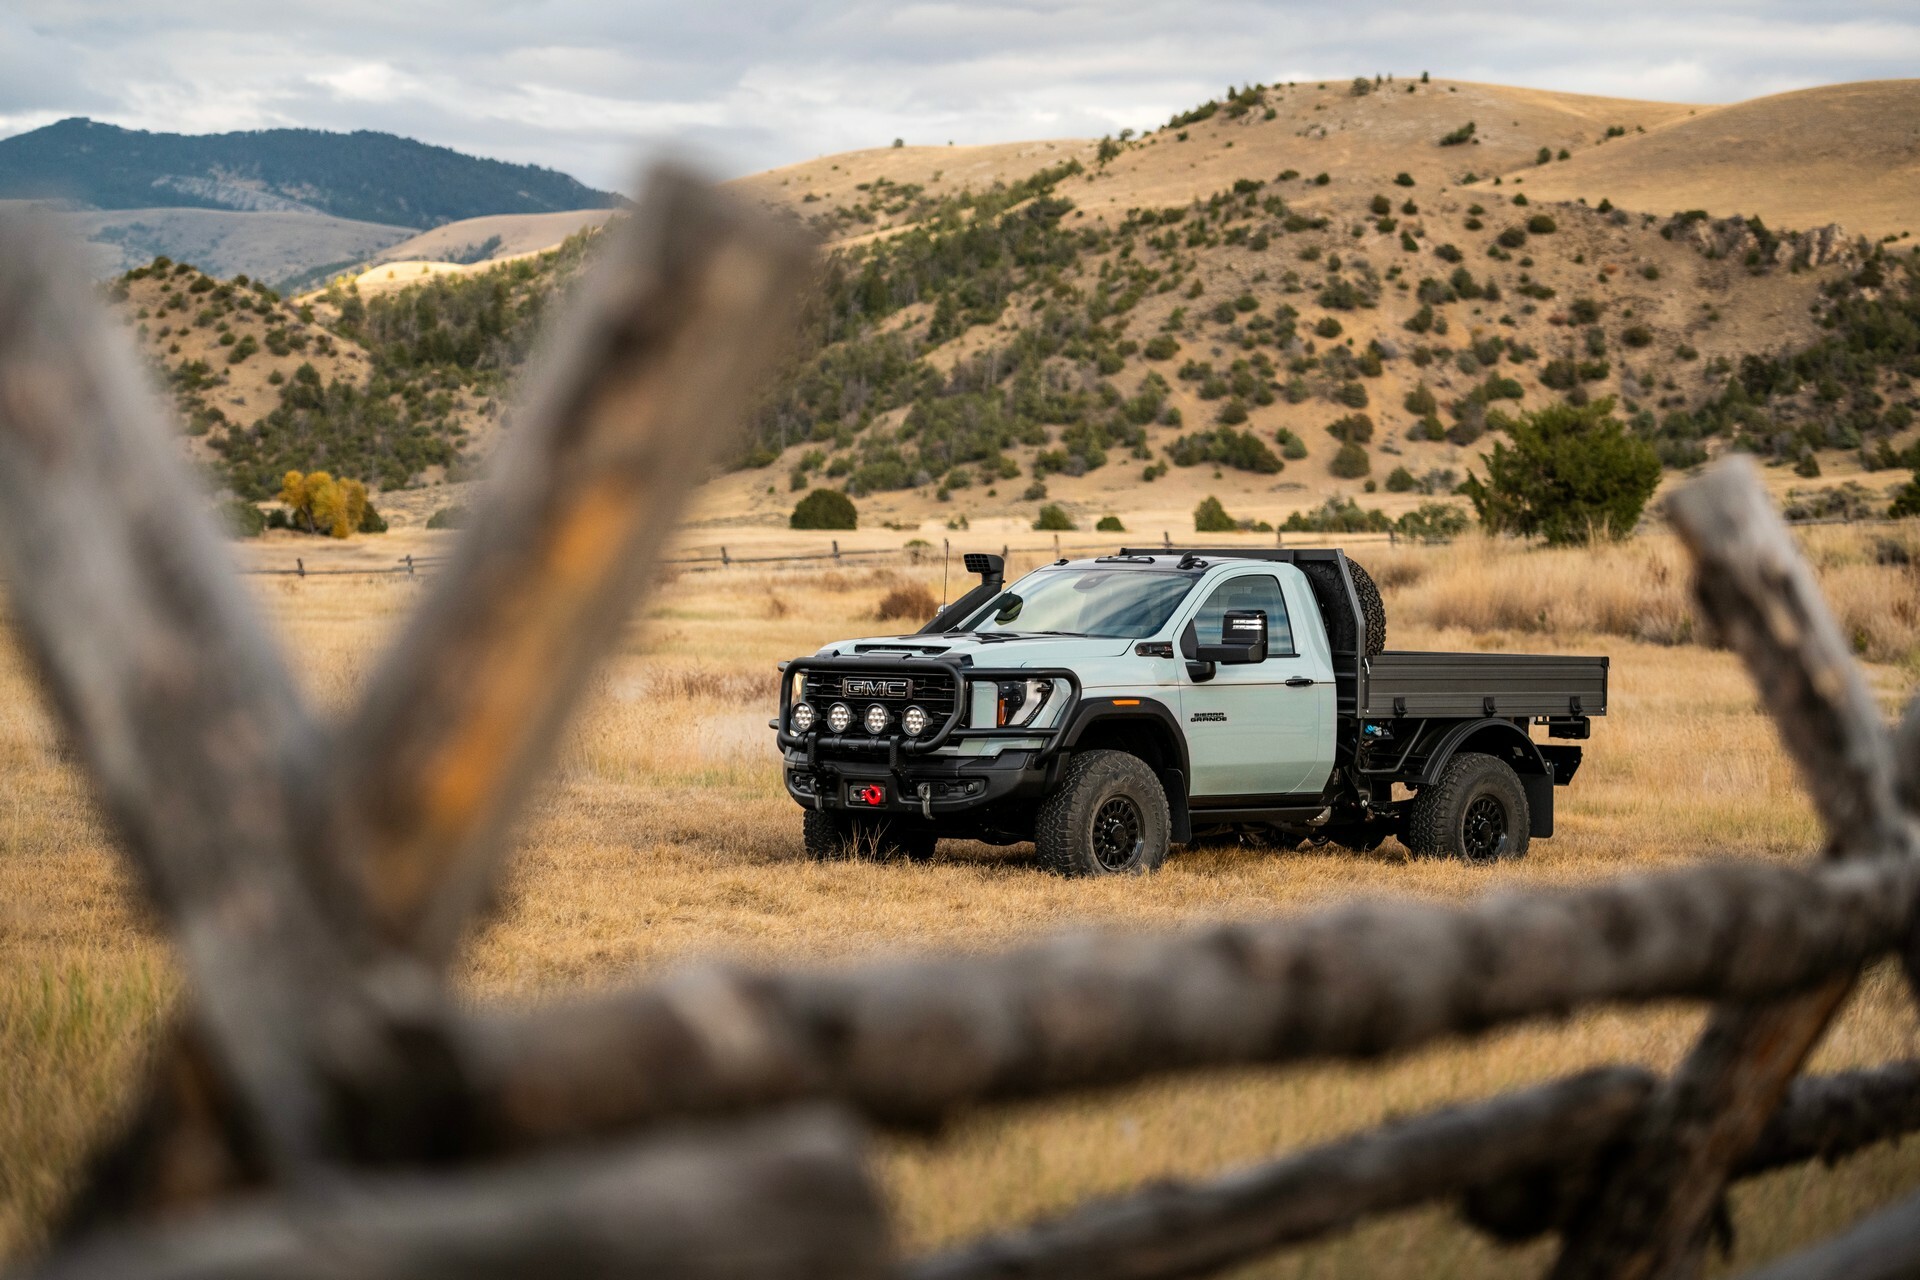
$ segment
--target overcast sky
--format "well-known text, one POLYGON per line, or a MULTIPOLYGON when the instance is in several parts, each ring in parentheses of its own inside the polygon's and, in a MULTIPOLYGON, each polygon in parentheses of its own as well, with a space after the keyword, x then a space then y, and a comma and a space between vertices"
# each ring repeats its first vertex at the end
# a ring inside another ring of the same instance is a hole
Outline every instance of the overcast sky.
POLYGON ((1309 3, 1022 0, 886 4, 855 0, 708 0, 6 0, 0 11, 0 137, 76 114, 149 130, 200 132, 280 126, 386 130, 480 154, 559 167, 596 186, 627 188, 638 155, 674 146, 728 176, 902 137, 911 143, 980 142, 1145 129, 1233 84, 1415 72, 1574 91, 1704 102, 1727 101, 1827 82, 1911 76, 1920 65, 1920 4, 1912 0, 1769 0, 1744 4, 1667 0, 1513 0, 1404 6, 1349 0, 1309 3))

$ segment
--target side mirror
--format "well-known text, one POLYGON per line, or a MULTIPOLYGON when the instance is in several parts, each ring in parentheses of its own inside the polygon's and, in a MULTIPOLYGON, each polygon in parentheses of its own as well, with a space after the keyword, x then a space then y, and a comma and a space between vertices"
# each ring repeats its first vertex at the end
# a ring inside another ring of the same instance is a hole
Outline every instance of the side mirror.
POLYGON ((1191 656, 1194 660, 1231 665, 1257 664, 1266 661, 1268 651, 1267 618, 1264 610, 1227 610, 1222 619, 1222 643, 1214 645, 1197 644, 1191 656))

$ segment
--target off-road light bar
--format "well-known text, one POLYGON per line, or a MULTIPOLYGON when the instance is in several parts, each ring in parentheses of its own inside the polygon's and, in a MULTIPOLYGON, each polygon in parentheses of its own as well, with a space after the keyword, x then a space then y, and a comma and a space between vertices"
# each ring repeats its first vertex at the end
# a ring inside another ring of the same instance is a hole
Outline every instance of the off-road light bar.
POLYGON ((815 709, 809 704, 804 702, 794 705, 789 716, 791 727, 794 732, 804 734, 813 728, 817 717, 815 709))
POLYGON ((909 736, 918 737, 928 728, 929 716, 924 709, 916 705, 908 707, 902 715, 902 727, 909 736))
POLYGON ((890 722, 890 713, 883 705, 876 703, 869 706, 864 714, 864 725, 869 734, 877 736, 885 732, 890 722))
POLYGON ((836 735, 845 733, 852 723, 853 719, 853 711, 844 703, 836 702, 830 708, 827 714, 827 723, 830 730, 836 735))

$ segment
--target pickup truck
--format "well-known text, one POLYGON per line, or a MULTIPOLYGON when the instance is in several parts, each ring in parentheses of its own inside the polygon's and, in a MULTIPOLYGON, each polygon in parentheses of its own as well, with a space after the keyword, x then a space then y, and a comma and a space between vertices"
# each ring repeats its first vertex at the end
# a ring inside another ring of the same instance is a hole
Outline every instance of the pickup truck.
POLYGON ((929 858, 941 837, 1035 844, 1041 865, 1066 876, 1144 872, 1160 867, 1171 847, 1214 837, 1257 837, 1285 847, 1331 843, 1365 852, 1396 836, 1412 853, 1481 863, 1524 856, 1531 840, 1553 835, 1555 789, 1572 782, 1594 717, 1607 711, 1608 658, 1387 651, 1381 594, 1367 572, 1338 549, 1129 549, 1095 559, 1057 560, 1005 587, 1002 557, 969 553, 964 562, 980 583, 913 634, 844 640, 782 666, 777 732, 788 793, 804 810, 805 849, 817 859, 857 855, 929 858))

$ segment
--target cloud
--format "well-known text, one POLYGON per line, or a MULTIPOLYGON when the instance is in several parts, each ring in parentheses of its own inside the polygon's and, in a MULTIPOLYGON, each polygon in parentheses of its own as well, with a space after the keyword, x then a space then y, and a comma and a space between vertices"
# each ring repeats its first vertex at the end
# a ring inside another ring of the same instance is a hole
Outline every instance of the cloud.
POLYGON ((1195 0, 1179 7, 1142 0, 825 1, 803 5, 755 0, 700 6, 654 0, 412 0, 281 0, 264 13, 254 0, 16 0, 0 18, 0 135, 77 113, 136 127, 191 132, 290 125, 385 129, 476 153, 561 167, 598 186, 624 185, 638 156, 665 148, 697 151, 719 172, 736 173, 903 137, 915 143, 1090 135, 1149 126, 1236 83, 1429 70, 1439 75, 1617 96, 1719 102, 1826 82, 1901 76, 1920 60, 1920 16, 1906 0, 1844 0, 1820 6, 1771 0, 1731 7, 1722 0, 1617 0, 1603 15, 1569 0, 1480 0, 1465 7, 1306 0, 1195 0))

